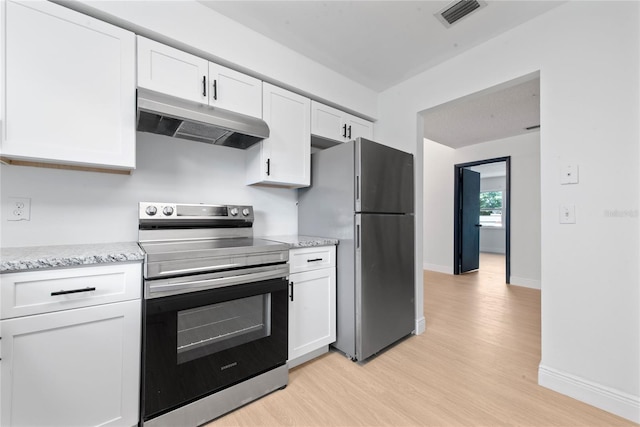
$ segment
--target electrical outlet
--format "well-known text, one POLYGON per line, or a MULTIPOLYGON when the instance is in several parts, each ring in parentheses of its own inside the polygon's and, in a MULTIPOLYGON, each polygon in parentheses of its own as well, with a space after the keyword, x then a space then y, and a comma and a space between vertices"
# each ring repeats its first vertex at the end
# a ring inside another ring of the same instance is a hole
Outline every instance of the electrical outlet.
POLYGON ((9 221, 30 221, 30 212, 31 198, 9 197, 8 200, 9 204, 8 209, 8 213, 7 217, 9 221))

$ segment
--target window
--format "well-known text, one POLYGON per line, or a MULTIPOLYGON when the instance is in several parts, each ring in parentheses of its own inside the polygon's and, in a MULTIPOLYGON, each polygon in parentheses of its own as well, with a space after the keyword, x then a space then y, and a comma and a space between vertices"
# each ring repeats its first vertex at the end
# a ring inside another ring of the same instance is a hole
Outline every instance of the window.
POLYGON ((480 193, 480 219, 479 223, 484 227, 490 227, 499 228, 503 227, 503 191, 486 191, 480 193))

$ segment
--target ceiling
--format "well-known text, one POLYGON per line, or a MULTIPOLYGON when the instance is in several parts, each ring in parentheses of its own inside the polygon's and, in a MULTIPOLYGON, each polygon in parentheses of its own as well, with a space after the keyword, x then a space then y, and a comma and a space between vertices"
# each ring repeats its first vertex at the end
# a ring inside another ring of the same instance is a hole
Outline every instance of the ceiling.
MULTIPOLYGON (((453 2, 449 1, 240 1, 199 0, 202 4, 331 69, 378 92, 382 91, 542 14, 565 1, 516 0, 486 1, 486 7, 478 9, 447 28, 434 16, 453 2)), ((461 142, 462 135, 457 135, 449 141, 437 141, 445 144, 468 145, 475 142, 461 142)), ((487 109, 499 104, 500 99, 487 100, 485 108, 477 108, 483 113, 490 113, 487 109)), ((471 112, 466 110, 465 123, 482 126, 482 116, 469 122, 471 112)), ((459 111, 450 104, 448 110, 439 112, 450 116, 453 122, 459 111)), ((500 137, 513 136, 498 131, 499 122, 495 120, 490 125, 500 137)), ((509 111, 513 108, 515 95, 502 94, 502 98, 510 99, 509 111)), ((440 128, 438 136, 445 132, 440 128)), ((520 110, 524 111, 527 107, 523 105, 520 110)), ((504 117, 501 113, 493 117, 504 117)))
POLYGON ((539 132, 540 118, 540 80, 538 76, 533 76, 510 82, 440 105, 422 113, 424 121, 424 137, 433 141, 455 148, 491 141, 533 132, 539 132))

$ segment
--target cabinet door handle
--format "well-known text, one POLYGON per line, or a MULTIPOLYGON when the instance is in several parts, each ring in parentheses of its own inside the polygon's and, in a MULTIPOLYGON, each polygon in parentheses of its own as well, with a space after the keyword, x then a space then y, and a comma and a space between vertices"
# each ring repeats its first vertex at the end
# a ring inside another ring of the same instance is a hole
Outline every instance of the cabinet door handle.
POLYGON ((322 258, 316 258, 314 259, 309 259, 306 261, 310 263, 311 262, 323 261, 322 260, 324 259, 322 258))
POLYGON ((87 288, 68 290, 62 290, 54 292, 51 292, 51 296, 56 296, 69 294, 87 292, 94 291, 97 289, 94 287, 87 287, 87 288))
POLYGON ((270 177, 270 159, 267 159, 266 163, 267 167, 266 173, 268 177, 269 175, 270 177))
POLYGON ((207 95, 206 87, 207 89, 206 80, 206 76, 203 76, 202 80, 203 90, 203 94, 202 92, 203 97, 206 97, 207 95))
POLYGON ((342 136, 346 138, 347 136, 347 126, 345 123, 343 126, 343 134, 342 136))
POLYGON ((214 79, 213 84, 213 99, 216 100, 217 100, 217 81, 218 80, 214 79))
POLYGON ((352 128, 351 124, 348 128, 348 139, 351 139, 351 132, 352 128))
POLYGON ((289 282, 290 290, 291 288, 290 299, 292 301, 294 301, 294 286, 293 282, 289 282))

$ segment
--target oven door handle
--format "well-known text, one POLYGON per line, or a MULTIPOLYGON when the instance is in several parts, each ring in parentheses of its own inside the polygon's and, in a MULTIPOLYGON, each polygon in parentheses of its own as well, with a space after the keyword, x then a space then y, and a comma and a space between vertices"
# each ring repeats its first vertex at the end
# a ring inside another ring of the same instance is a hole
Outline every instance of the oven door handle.
POLYGON ((288 264, 286 267, 264 271, 247 273, 200 280, 195 280, 181 281, 177 279, 166 282, 149 284, 147 298, 157 297, 172 294, 177 294, 197 291, 202 290, 221 288, 251 282, 275 278, 286 277, 288 274, 288 264))

